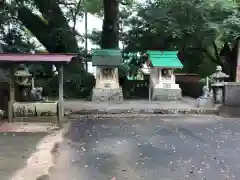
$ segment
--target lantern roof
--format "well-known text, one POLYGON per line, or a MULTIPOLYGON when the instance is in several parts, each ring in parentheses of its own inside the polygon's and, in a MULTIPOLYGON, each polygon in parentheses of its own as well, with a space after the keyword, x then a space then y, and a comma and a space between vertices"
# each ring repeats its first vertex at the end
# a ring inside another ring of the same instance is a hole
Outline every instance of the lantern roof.
POLYGON ((20 77, 29 77, 33 75, 29 73, 28 69, 24 64, 20 64, 17 70, 16 70, 14 75, 20 77))

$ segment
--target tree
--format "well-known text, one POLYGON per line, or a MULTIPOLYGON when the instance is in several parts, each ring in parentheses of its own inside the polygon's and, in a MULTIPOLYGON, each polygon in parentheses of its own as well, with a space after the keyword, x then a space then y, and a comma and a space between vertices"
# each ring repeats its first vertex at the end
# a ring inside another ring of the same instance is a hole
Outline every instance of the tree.
POLYGON ((104 18, 102 31, 101 38, 101 47, 104 48, 110 48, 114 49, 119 47, 119 4, 126 5, 132 5, 134 1, 132 0, 118 1, 120 0, 103 0, 104 14, 104 18))
POLYGON ((15 29, 10 29, 3 37, 2 41, 1 50, 3 52, 23 53, 32 52, 35 50, 35 46, 29 40, 25 38, 23 34, 15 29))
MULTIPOLYGON (((58 0, 45 0, 41 1, 35 0, 12 0, 6 7, 9 12, 19 25, 22 29, 26 29, 31 32, 46 49, 50 53, 79 53, 80 55, 81 50, 78 46, 78 41, 81 40, 81 35, 78 34, 75 29, 76 23, 83 14, 83 0, 71 0, 67 1, 67 0, 62 1, 58 0)), ((68 65, 64 74, 64 83, 71 87, 72 92, 78 92, 78 94, 89 94, 91 89, 94 82, 94 77, 83 69, 82 63, 77 63, 77 64, 73 62, 69 67, 68 65), (79 89, 80 85, 81 83, 81 88, 79 89)), ((47 91, 52 92, 51 89, 56 93, 57 88, 56 84, 57 80, 54 76, 53 78, 49 77, 49 81, 45 82, 41 84, 47 91)), ((51 75, 51 66, 47 65, 41 66, 31 66, 30 70, 34 73, 39 70, 51 75)), ((65 90, 67 97, 70 92, 65 90)), ((21 36, 26 39, 26 33, 25 36, 21 36)))
MULTIPOLYGON (((98 15, 103 14, 103 9, 105 14, 105 22, 103 28, 111 31, 105 36, 112 36, 115 40, 115 46, 118 39, 116 32, 118 22, 118 9, 119 1, 115 0, 111 1, 107 0, 40 0, 16 0, 7 6, 13 10, 18 12, 18 18, 26 28, 30 30, 33 35, 38 39, 49 52, 78 52, 77 37, 80 35, 75 31, 76 21, 83 15, 83 11, 84 7, 89 11, 98 15), (74 26, 70 27, 69 22, 71 22, 74 26), (113 27, 112 31, 111 29, 109 27, 113 27)), ((102 42, 106 43, 105 39, 103 34, 103 38, 102 42)))
POLYGON ((119 26, 118 22, 119 18, 119 1, 117 0, 103 0, 104 12, 104 16, 102 32, 101 37, 101 47, 107 49, 113 49, 118 48, 119 38, 119 26))
POLYGON ((184 67, 187 72, 196 72, 198 67, 202 62, 202 60, 206 57, 214 63, 218 64, 223 66, 224 70, 228 73, 232 71, 232 68, 229 69, 229 62, 225 61, 220 55, 220 51, 223 46, 232 41, 238 37, 237 32, 238 23, 231 20, 234 19, 239 19, 235 4, 229 1, 197 0, 199 1, 192 0, 188 1, 174 0, 170 0, 166 1, 162 0, 156 0, 139 5, 138 10, 138 15, 129 19, 132 28, 131 28, 124 41, 127 51, 144 51, 148 49, 169 50, 178 49, 180 58, 184 64, 184 67), (229 25, 228 21, 231 21, 232 25, 229 25))
POLYGON ((25 27, 29 29, 34 36, 44 45, 49 52, 73 52, 78 53, 78 47, 76 39, 76 35, 74 31, 70 27, 66 18, 63 13, 57 0, 42 0, 40 1, 36 0, 28 1, 28 6, 26 5, 26 1, 22 0, 23 1, 17 1, 15 5, 18 12, 18 19, 22 22, 25 27), (41 16, 34 13, 31 8, 37 9, 41 14, 41 16))
POLYGON ((9 52, 20 53, 33 52, 35 49, 35 44, 31 42, 29 38, 26 35, 24 27, 22 27, 19 23, 11 14, 9 10, 10 9, 4 8, 0 13, 0 51, 3 52, 9 52))

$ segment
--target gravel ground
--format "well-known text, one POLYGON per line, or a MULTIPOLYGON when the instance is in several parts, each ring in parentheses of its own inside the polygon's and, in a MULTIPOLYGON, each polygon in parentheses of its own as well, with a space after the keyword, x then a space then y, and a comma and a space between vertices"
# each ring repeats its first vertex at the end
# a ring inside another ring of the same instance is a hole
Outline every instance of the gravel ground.
POLYGON ((55 167, 51 173, 50 180, 129 180, 191 180, 227 180, 240 179, 240 121, 236 119, 223 118, 206 116, 145 116, 143 117, 115 117, 81 118, 75 117, 71 122, 68 131, 59 147, 59 155, 55 167))

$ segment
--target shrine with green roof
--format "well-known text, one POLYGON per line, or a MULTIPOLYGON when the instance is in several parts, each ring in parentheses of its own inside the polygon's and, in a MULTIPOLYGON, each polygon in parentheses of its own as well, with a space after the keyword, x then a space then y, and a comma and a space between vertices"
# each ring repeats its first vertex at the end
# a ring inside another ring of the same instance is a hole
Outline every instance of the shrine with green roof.
POLYGON ((150 92, 149 90, 151 100, 180 100, 182 97, 182 92, 178 84, 176 84, 175 79, 174 69, 182 68, 183 66, 177 55, 179 53, 176 51, 147 51, 147 59, 148 57, 147 64, 151 67, 150 76, 150 92))
POLYGON ((122 90, 122 89, 119 84, 118 70, 118 66, 122 63, 122 54, 121 50, 117 49, 92 49, 92 65, 97 67, 96 68, 96 83, 94 88, 93 89, 92 97, 92 101, 106 101, 113 100, 118 101, 123 99, 122 90))

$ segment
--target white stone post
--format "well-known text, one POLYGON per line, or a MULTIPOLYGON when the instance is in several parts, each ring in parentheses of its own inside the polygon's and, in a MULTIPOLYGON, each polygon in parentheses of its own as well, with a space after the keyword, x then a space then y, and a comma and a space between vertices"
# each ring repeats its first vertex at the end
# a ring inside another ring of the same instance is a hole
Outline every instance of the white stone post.
POLYGON ((237 55, 237 59, 236 74, 236 82, 240 82, 240 40, 238 40, 238 46, 237 55))
POLYGON ((208 89, 209 87, 209 77, 206 77, 206 85, 208 89))

